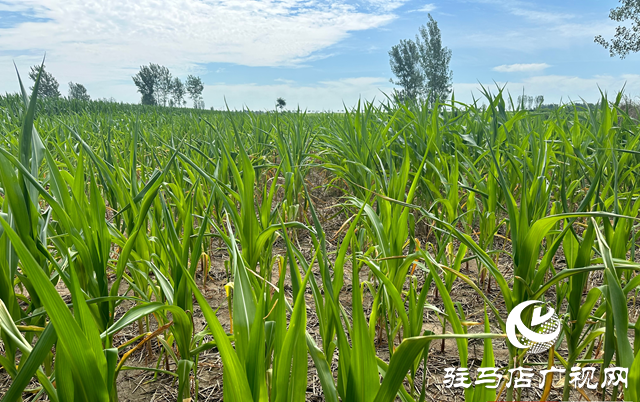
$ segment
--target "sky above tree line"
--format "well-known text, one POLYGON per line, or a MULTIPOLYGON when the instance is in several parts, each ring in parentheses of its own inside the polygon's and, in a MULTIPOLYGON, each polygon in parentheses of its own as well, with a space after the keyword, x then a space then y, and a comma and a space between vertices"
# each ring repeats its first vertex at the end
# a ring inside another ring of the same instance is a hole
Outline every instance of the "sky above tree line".
POLYGON ((223 108, 226 101, 230 108, 273 109, 278 96, 286 99, 288 108, 300 107, 311 110, 339 110, 355 104, 358 99, 383 99, 392 89, 388 50, 402 39, 414 38, 429 13, 438 21, 444 45, 452 49, 453 86, 456 99, 466 103, 480 97, 479 84, 494 88, 496 83, 507 86, 514 98, 523 93, 534 96, 543 95, 546 103, 574 100, 597 101, 600 89, 613 95, 626 84, 626 92, 635 98, 640 95, 640 55, 634 54, 623 60, 609 57, 608 51, 592 41, 597 34, 613 37, 616 24, 608 19, 609 10, 620 3, 614 0, 521 1, 517 0, 349 0, 341 1, 307 0, 120 0, 0 0, 0 92, 16 92, 18 88, 13 62, 25 80, 30 66, 40 62, 45 52, 47 69, 59 80, 62 94, 67 94, 69 80, 84 84, 92 98, 114 98, 119 101, 137 103, 141 99, 131 78, 143 64, 158 63, 167 66, 175 76, 199 75, 206 85, 203 94, 206 107, 223 108))

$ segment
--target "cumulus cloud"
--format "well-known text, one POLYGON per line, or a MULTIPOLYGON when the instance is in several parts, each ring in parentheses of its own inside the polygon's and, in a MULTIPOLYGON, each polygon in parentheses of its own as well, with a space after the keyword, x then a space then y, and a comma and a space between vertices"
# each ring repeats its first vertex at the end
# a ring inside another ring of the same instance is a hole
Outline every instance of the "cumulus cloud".
POLYGON ((503 18, 508 18, 509 23, 503 24, 489 24, 487 29, 458 33, 454 44, 466 48, 498 48, 513 51, 531 53, 551 49, 566 49, 577 46, 592 45, 594 36, 614 32, 616 23, 608 19, 606 14, 596 15, 587 12, 581 13, 573 13, 571 8, 558 4, 544 4, 540 2, 517 0, 464 0, 468 2, 477 3, 492 7, 496 14, 503 14, 503 18), (511 22, 517 22, 516 27, 511 22))
POLYGON ((493 71, 510 73, 517 72, 538 72, 547 69, 550 65, 543 63, 531 63, 529 64, 519 64, 501 65, 493 68, 493 71))
POLYGON ((436 9, 436 5, 432 3, 428 3, 430 4, 425 4, 425 5, 413 11, 428 13, 436 9))
POLYGON ((404 5, 408 0, 367 0, 370 5, 375 8, 386 11, 392 11, 404 5))
POLYGON ((564 21, 576 18, 576 14, 569 13, 546 10, 537 2, 517 0, 469 0, 476 3, 493 5, 501 8, 516 16, 522 17, 532 22, 541 23, 560 23, 564 21))
POLYGON ((373 0, 365 6, 325 0, 142 0, 133 2, 128 0, 95 1, 71 0, 3 0, 0 4, 4 10, 22 11, 40 20, 22 23, 0 29, 0 90, 9 90, 16 85, 12 73, 12 62, 34 64, 47 52, 47 67, 62 83, 71 80, 87 83, 111 81, 130 82, 130 77, 143 64, 153 62, 167 65, 177 76, 194 72, 198 65, 220 62, 254 66, 295 66, 317 57, 319 52, 344 39, 352 32, 380 27, 394 19, 393 9, 402 5, 402 1, 390 2, 373 0))

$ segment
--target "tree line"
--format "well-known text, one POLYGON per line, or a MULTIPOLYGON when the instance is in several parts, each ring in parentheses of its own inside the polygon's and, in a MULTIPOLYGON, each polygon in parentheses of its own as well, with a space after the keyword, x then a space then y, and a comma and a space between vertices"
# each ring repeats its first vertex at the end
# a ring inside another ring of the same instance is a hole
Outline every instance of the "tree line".
MULTIPOLYGON (((189 75, 184 83, 177 77, 173 77, 168 68, 160 65, 151 63, 147 66, 141 66, 140 71, 132 77, 134 82, 142 96, 141 103, 147 105, 156 105, 178 107, 187 106, 186 95, 193 101, 193 108, 204 109, 204 102, 201 96, 205 86, 199 76, 189 75)), ((58 98, 62 97, 59 83, 55 77, 47 70, 45 64, 40 71, 40 64, 30 67, 29 77, 34 84, 40 72, 41 76, 38 92, 38 98, 58 98)), ((73 100, 90 101, 91 99, 86 87, 79 83, 69 82, 68 99, 73 100)), ((33 85, 29 88, 33 91, 33 85)))
POLYGON ((168 68, 157 64, 151 63, 147 66, 141 66, 139 72, 132 77, 135 85, 136 85, 141 96, 141 103, 148 105, 175 106, 176 107, 186 106, 185 96, 188 94, 193 102, 193 108, 204 109, 204 103, 202 96, 204 85, 200 77, 189 75, 184 83, 177 77, 173 77, 168 68))
MULTIPOLYGON (((41 77, 38 92, 38 98, 59 98, 62 96, 59 89, 59 83, 51 73, 46 70, 44 64, 42 67, 41 77)), ((77 83, 69 82, 68 99, 73 100, 89 101, 91 99, 84 85, 77 83)), ((30 68, 29 77, 35 84, 36 80, 40 71, 40 65, 35 65, 30 68)), ((33 91, 33 86, 29 88, 33 91)))
POLYGON ((544 96, 540 95, 536 96, 537 97, 526 95, 521 95, 517 97, 517 102, 521 109, 532 110, 542 107, 544 102, 544 96))

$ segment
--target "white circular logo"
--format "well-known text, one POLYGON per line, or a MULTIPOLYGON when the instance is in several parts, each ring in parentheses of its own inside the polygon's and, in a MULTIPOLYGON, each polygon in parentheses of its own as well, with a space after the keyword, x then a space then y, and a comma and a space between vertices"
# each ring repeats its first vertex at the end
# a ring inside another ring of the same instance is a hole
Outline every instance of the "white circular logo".
POLYGON ((534 300, 521 303, 512 310, 507 319, 506 326, 507 337, 510 343, 514 346, 521 349, 529 349, 527 353, 534 354, 541 353, 549 349, 558 339, 562 328, 561 323, 554 309, 549 307, 546 314, 541 315, 542 309, 541 307, 534 308, 531 324, 531 329, 524 324, 522 320, 522 314, 524 309, 534 304, 542 303, 541 301, 534 300), (516 327, 525 341, 521 342, 516 335, 516 327))

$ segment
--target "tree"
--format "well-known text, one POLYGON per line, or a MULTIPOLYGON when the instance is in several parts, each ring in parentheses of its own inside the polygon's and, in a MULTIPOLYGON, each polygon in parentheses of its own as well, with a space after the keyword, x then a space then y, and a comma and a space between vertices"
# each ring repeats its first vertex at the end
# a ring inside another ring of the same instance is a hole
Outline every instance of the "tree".
POLYGON ((280 97, 276 99, 276 108, 278 108, 282 111, 286 105, 286 102, 284 98, 280 97))
POLYGON ((174 81, 168 68, 158 64, 150 63, 149 66, 141 66, 139 71, 136 75, 132 77, 134 82, 142 96, 141 103, 148 105, 161 105, 166 106, 170 96, 173 94, 173 87, 174 81))
POLYGON ((395 81, 391 78, 390 82, 401 87, 400 95, 402 98, 415 99, 422 93, 424 86, 424 76, 422 72, 419 59, 420 53, 417 44, 411 40, 401 40, 399 44, 392 47, 389 52, 391 69, 393 73, 397 78, 395 81))
POLYGON ((517 97, 517 102, 520 108, 524 110, 533 110, 541 107, 544 101, 544 96, 540 95, 535 97, 527 95, 521 95, 517 97))
POLYGON ((186 81, 186 89, 191 99, 193 100, 194 108, 204 108, 204 103, 202 100, 202 94, 204 87, 204 85, 200 77, 189 75, 186 81))
MULTIPOLYGON (((35 83, 39 73, 41 74, 39 87, 37 96, 40 98, 57 98, 61 96, 61 94, 59 91, 59 85, 58 81, 54 78, 52 74, 45 70, 45 66, 43 63, 42 67, 42 71, 40 65, 36 65, 31 67, 29 74, 29 78, 35 83)), ((29 89, 33 90, 33 86, 29 89)))
POLYGON ((174 105, 179 107, 186 103, 184 99, 186 92, 185 86, 177 76, 172 83, 172 94, 174 105))
POLYGON ((142 105, 156 105, 157 103, 154 92, 156 88, 157 77, 154 69, 152 68, 153 64, 148 65, 150 66, 141 66, 139 72, 135 75, 132 78, 134 82, 142 96, 141 101, 142 105))
POLYGON ((595 38, 595 42, 601 45, 610 52, 611 58, 617 55, 624 59, 630 53, 634 53, 640 51, 640 2, 637 0, 619 0, 623 4, 616 8, 610 10, 609 18, 614 21, 621 22, 631 20, 632 26, 628 27, 620 25, 616 28, 616 32, 612 40, 608 41, 599 35, 595 38))
POLYGON ((77 83, 69 82, 69 90, 68 95, 69 99, 73 99, 85 101, 90 101, 90 97, 84 85, 77 83))
POLYGON ((151 64, 151 67, 155 74, 156 78, 156 84, 154 89, 154 93, 156 97, 156 104, 166 106, 170 96, 172 92, 173 81, 172 76, 168 68, 166 67, 155 64, 151 64))
POLYGON ((452 73, 449 66, 452 55, 451 50, 442 46, 441 32, 435 20, 428 14, 429 21, 426 26, 421 26, 415 40, 402 40, 389 51, 391 69, 397 79, 390 82, 402 87, 401 97, 410 99, 425 98, 433 105, 437 99, 443 101, 447 99, 451 92, 452 73))
POLYGON ((452 53, 450 49, 442 46, 441 32, 436 21, 428 14, 429 21, 426 26, 421 26, 419 30, 420 37, 416 36, 416 40, 417 46, 420 52, 420 62, 423 69, 426 82, 425 89, 430 105, 437 101, 445 101, 449 96, 451 92, 452 72, 449 68, 452 53))
POLYGON ((184 100, 185 94, 188 93, 193 100, 195 108, 204 108, 204 103, 201 96, 204 86, 201 79, 190 74, 186 81, 186 85, 177 77, 173 77, 168 68, 151 62, 148 66, 141 66, 139 72, 132 77, 134 82, 142 96, 141 103, 149 105, 159 105, 166 106, 166 104, 179 106, 187 104, 184 100))

